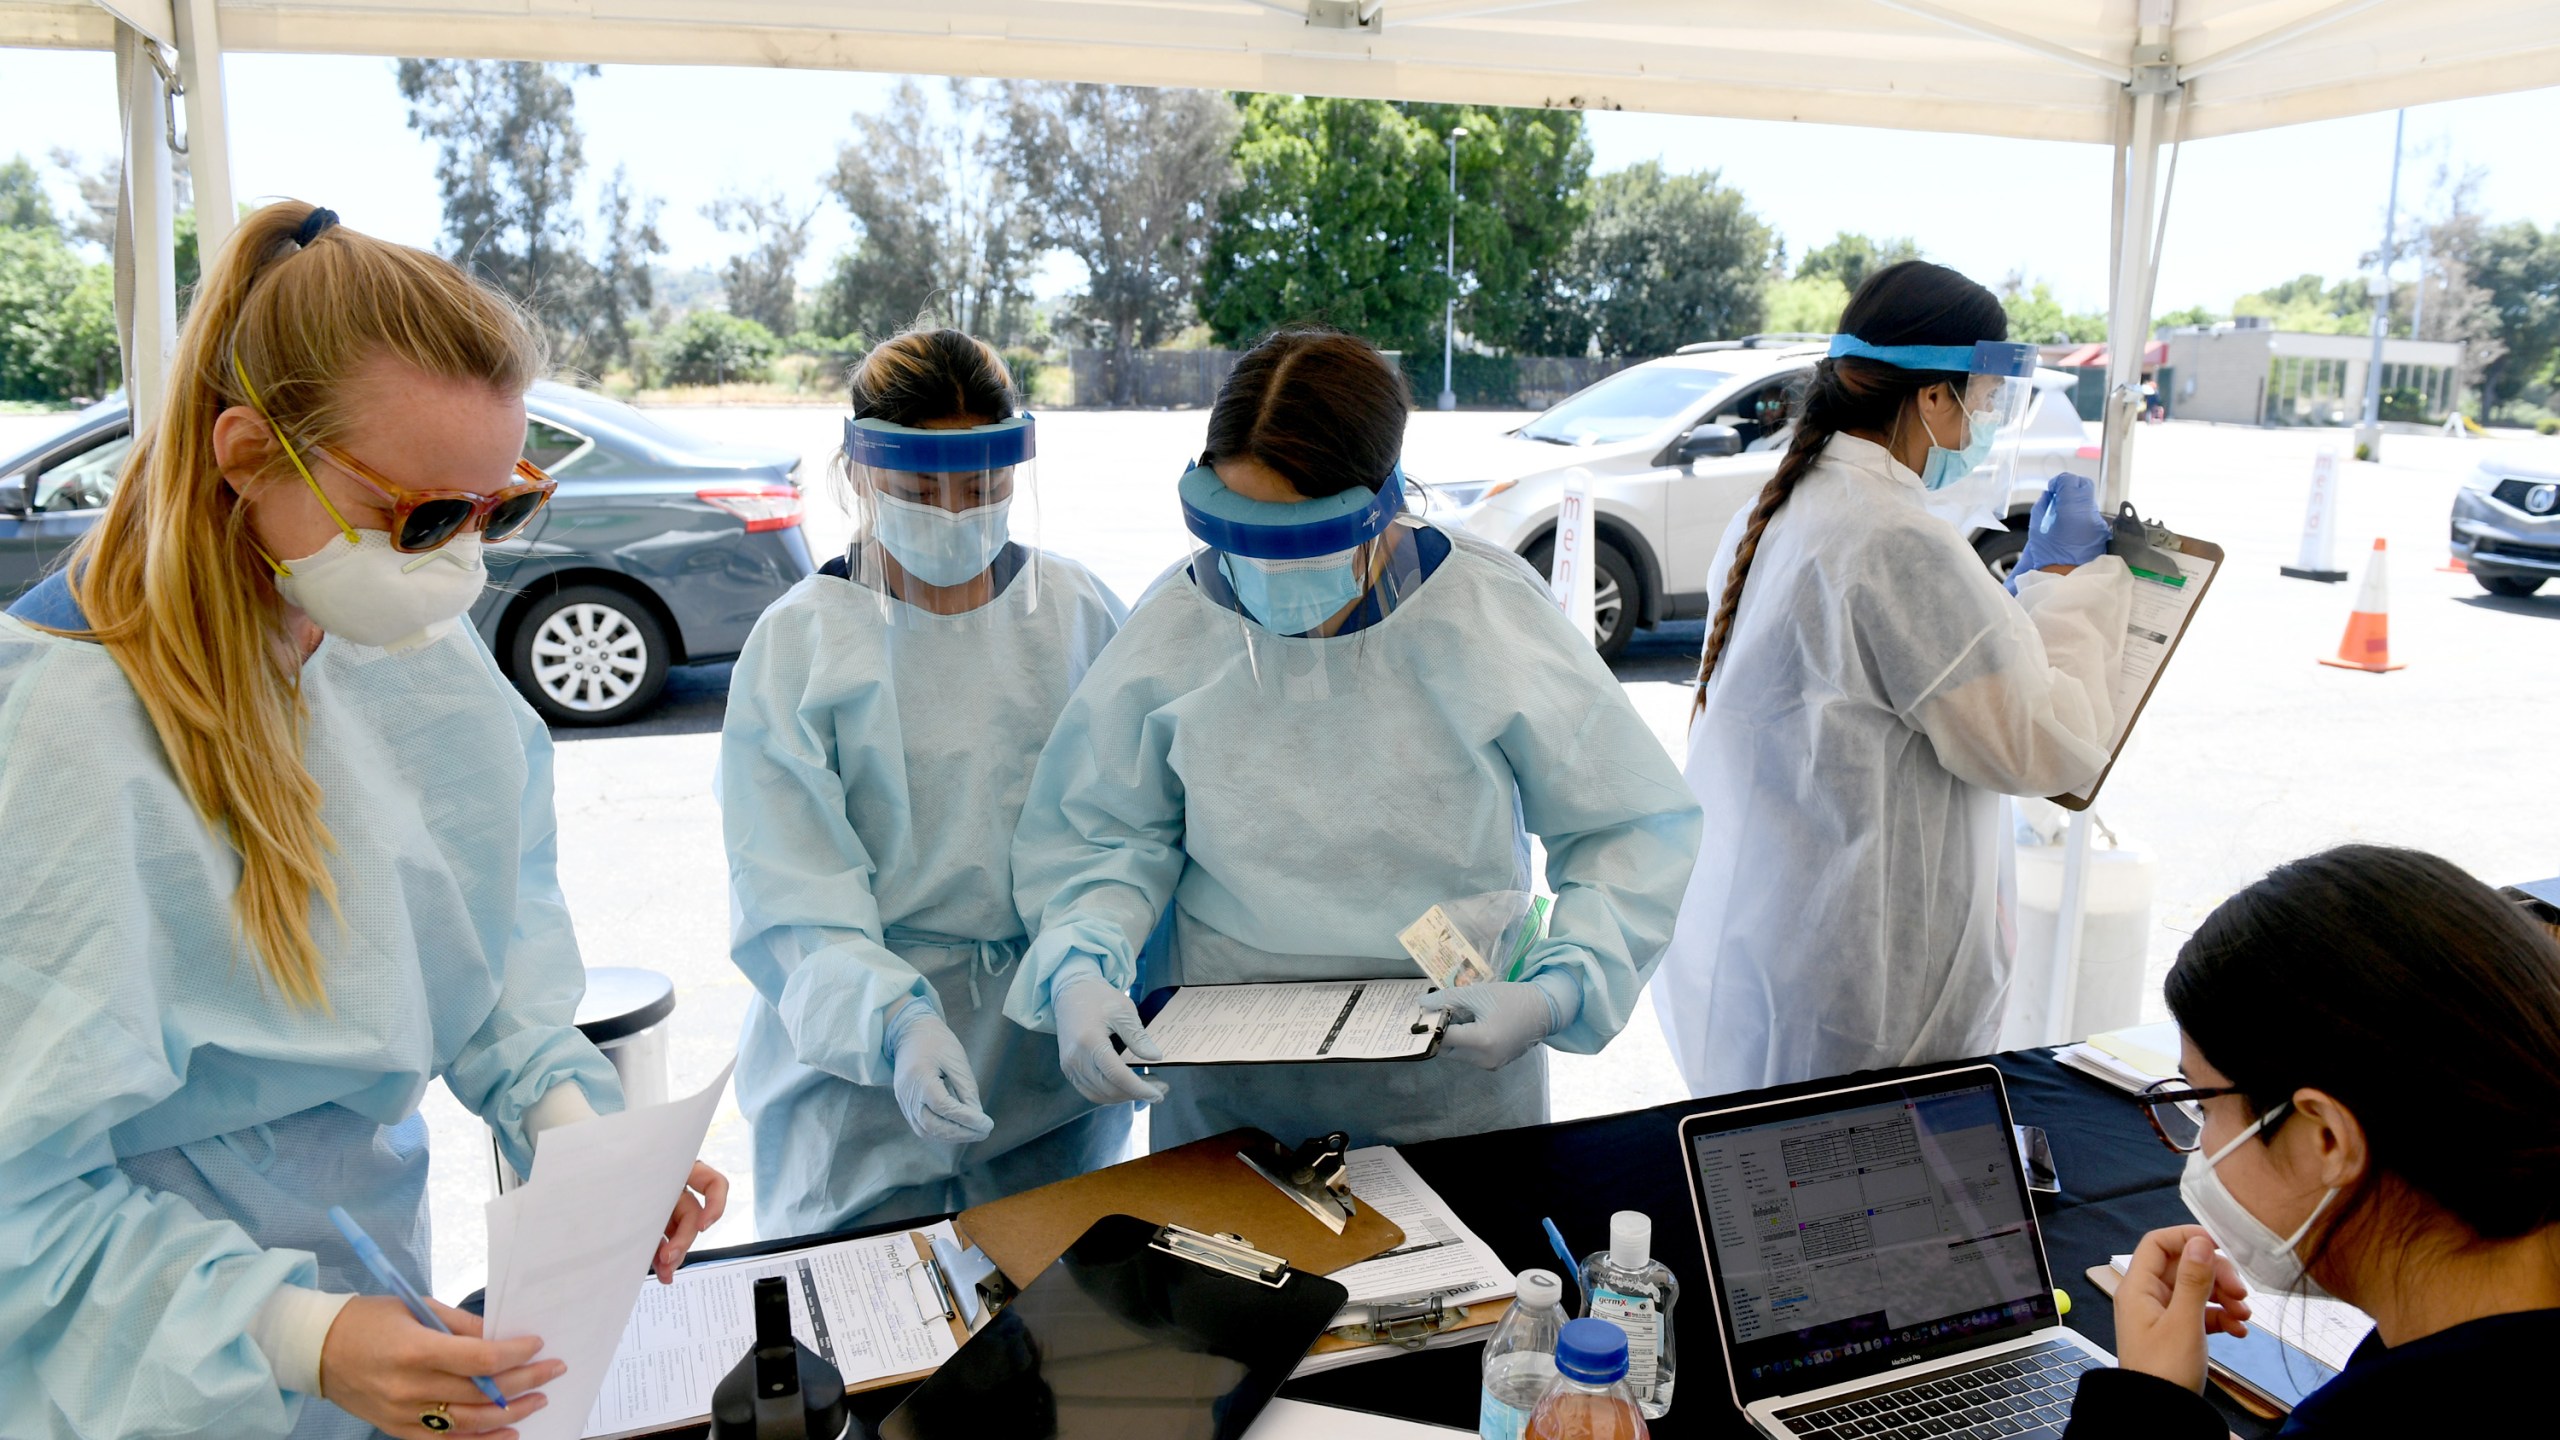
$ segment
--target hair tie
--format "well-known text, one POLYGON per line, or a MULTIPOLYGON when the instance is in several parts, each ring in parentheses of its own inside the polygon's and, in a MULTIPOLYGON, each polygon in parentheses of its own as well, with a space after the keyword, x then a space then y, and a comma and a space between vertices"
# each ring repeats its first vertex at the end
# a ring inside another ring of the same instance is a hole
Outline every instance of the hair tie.
POLYGON ((324 232, 339 223, 339 215, 334 211, 324 207, 315 207, 303 220, 294 237, 298 246, 307 248, 324 232))

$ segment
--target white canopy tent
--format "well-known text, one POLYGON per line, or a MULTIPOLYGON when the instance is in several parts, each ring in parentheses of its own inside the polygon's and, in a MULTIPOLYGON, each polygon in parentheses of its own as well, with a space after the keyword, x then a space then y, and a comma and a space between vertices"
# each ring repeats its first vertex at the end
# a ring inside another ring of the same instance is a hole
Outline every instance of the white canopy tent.
MULTIPOLYGON (((2116 153, 2103 492, 2110 509, 2125 498, 2158 253, 2179 141, 2560 83, 2560 4, 2550 0, 1755 0, 949 0, 932 4, 794 0, 0 0, 0 45, 116 49, 125 118, 127 243, 117 255, 133 394, 154 396, 175 334, 169 161, 176 142, 171 79, 182 85, 201 242, 208 255, 228 231, 232 211, 218 56, 226 50, 865 70, 1324 94, 1535 107, 1618 109, 1960 132, 2112 145, 2116 153)), ((2089 827, 2083 814, 2071 823, 2053 1013, 2071 1015, 2089 827)))

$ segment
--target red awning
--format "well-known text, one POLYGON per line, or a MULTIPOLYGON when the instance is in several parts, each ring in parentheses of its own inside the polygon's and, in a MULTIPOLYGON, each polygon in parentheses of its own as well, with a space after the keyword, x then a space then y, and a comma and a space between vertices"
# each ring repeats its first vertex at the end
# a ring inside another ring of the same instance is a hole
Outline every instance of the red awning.
MULTIPOLYGON (((2109 347, 2102 342, 2082 346, 2068 353, 2053 363, 2058 368, 2101 367, 2108 363, 2109 347)), ((2145 344, 2143 368, 2154 369, 2167 362, 2168 348, 2166 341, 2156 339, 2145 344)))

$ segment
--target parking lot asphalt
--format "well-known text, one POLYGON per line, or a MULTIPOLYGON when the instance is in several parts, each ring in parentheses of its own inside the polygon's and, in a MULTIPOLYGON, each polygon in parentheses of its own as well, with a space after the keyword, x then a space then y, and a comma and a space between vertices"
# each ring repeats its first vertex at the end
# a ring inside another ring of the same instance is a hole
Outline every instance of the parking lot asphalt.
MULTIPOLYGON (((2493 883, 2560 873, 2560 771, 2545 748, 2560 710, 2560 585, 2528 601, 2489 597, 2467 576, 2443 573, 2449 501, 2467 467, 2494 448, 2518 448, 2560 464, 2560 440, 2386 437, 2383 462, 2342 466, 2338 560, 2360 580, 2377 536, 2388 541, 2394 674, 2370 675, 2316 664, 2336 650, 2358 587, 2289 580, 2314 454, 2346 435, 2177 423, 2143 428, 2136 443, 2134 499, 2143 512, 2225 547, 2228 563, 2095 809, 2110 830, 2159 860, 2149 932, 2145 1019, 2160 1015, 2157 986, 2184 937, 2218 901, 2280 861, 2349 840, 2401 843, 2441 852, 2493 883)), ((560 734, 558 785, 563 879, 588 963, 639 965, 669 973, 678 987, 671 1064, 677 1091, 704 1084, 730 1056, 750 991, 726 958, 726 870, 710 783, 727 670, 704 665, 678 672, 666 706, 630 727, 560 734)), ((1170 491, 1203 427, 1199 412, 1061 412, 1043 418, 1038 542, 1083 560, 1131 600, 1187 549, 1170 491)), ((487 1148, 476 1123, 436 1086, 426 1105, 435 1141, 436 1294, 453 1299, 480 1284, 487 1148)), ((1602 1055, 1556 1057, 1551 1090, 1559 1118, 1659 1103, 1685 1094, 1648 1007, 1602 1055)), ((811 547, 822 555, 842 547, 852 527, 822 478, 841 422, 830 408, 704 407, 660 410, 662 420, 717 438, 792 446, 811 456, 811 547)), ((1701 627, 1693 623, 1642 635, 1617 669, 1630 698, 1677 760, 1701 627)), ((713 1244, 750 1238, 747 1129, 733 1103, 723 1103, 706 1155, 742 1183, 713 1244)), ((1414 418, 1407 469, 1427 479, 1434 451, 1519 421, 1519 416, 1425 413, 1414 418)), ((0 451, 35 440, 43 420, 0 417, 0 451)))

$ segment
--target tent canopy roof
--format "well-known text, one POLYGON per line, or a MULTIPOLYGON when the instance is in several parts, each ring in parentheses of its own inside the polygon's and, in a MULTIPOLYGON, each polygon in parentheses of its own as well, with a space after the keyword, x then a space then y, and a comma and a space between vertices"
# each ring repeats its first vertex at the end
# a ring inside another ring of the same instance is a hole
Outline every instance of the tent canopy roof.
MULTIPOLYGON (((2166 56, 2187 83, 2186 137, 2198 138, 2560 82, 2560 5, 2546 0, 1798 0, 1173 0, 516 0, 215 0, 224 50, 794 67, 1048 79, 1776 119, 2105 143, 2116 140, 2125 82, 2164 57, 2138 48, 2139 26, 2168 19, 2166 56)), ((168 42, 172 0, 0 0, 0 44, 104 48, 112 43, 112 12, 168 42)))

